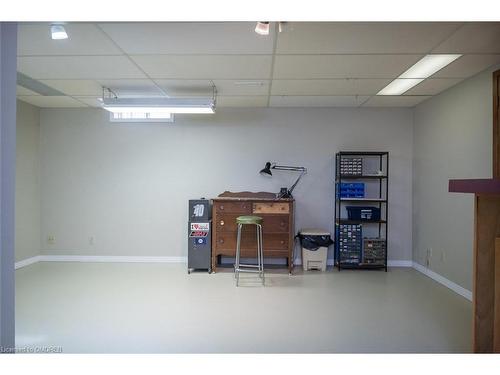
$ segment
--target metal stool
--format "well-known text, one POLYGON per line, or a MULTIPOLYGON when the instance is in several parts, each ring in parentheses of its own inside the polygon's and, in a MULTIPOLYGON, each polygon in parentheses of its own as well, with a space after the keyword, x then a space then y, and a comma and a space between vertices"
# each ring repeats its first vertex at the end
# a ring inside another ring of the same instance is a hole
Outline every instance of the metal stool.
POLYGON ((236 256, 234 267, 234 271, 236 280, 236 287, 239 283, 239 272, 258 273, 263 285, 265 284, 264 268, 263 263, 262 227, 263 218, 256 216, 239 216, 236 220, 238 227, 237 233, 236 256), (241 233, 243 225, 255 225, 257 234, 257 265, 245 264, 240 264, 241 242, 241 233))

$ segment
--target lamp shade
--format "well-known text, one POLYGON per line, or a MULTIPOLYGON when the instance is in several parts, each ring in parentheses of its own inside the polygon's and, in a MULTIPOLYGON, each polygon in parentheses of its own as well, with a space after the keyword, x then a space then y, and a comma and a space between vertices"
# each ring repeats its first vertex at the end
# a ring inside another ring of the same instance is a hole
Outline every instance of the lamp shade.
POLYGON ((266 162, 265 168, 263 168, 260 172, 260 174, 266 176, 264 175, 272 176, 271 167, 271 162, 266 162))

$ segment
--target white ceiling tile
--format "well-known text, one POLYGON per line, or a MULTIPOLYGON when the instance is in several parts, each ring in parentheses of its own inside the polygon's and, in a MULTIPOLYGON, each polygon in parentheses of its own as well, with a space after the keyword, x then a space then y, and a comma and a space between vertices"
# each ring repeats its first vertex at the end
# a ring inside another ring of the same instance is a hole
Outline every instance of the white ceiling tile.
POLYGON ((75 96, 74 98, 81 102, 82 102, 88 105, 88 106, 101 108, 102 106, 101 102, 99 100, 100 97, 92 96, 75 96))
POLYGON ((149 96, 153 97, 158 96, 164 96, 167 94, 151 80, 125 80, 97 80, 101 86, 107 87, 113 90, 117 96, 124 97, 145 96, 149 96))
POLYGON ((277 43, 277 54, 365 54, 372 53, 376 54, 389 53, 395 54, 404 53, 410 53, 414 54, 427 53, 435 46, 459 27, 461 23, 433 22, 293 22, 285 24, 283 32, 279 33, 277 43))
MULTIPOLYGON (((213 80, 214 85, 216 86, 217 94, 221 96, 235 95, 240 96, 245 96, 254 95, 259 96, 268 94, 269 86, 269 80, 213 80)), ((209 80, 160 80, 154 80, 158 85, 162 87, 169 96, 208 96, 212 95, 212 82, 209 80)))
POLYGON ((366 107, 412 107, 418 104, 431 97, 432 96, 373 96, 366 102, 361 106, 366 107))
POLYGON ((137 79, 139 80, 41 80, 39 81, 68 95, 75 96, 93 96, 100 97, 103 93, 103 87, 109 88, 118 96, 165 96, 165 93, 150 80, 137 79))
POLYGON ((16 95, 21 96, 26 96, 39 95, 39 94, 33 91, 23 87, 17 84, 16 95))
POLYGON ((431 79, 426 79, 416 86, 405 93, 405 95, 435 95, 455 85, 463 80, 463 78, 451 79, 429 78, 431 79))
POLYGON ((269 36, 262 36, 255 33, 255 22, 191 22, 187 23, 169 22, 159 23, 152 22, 148 23, 106 23, 98 25, 128 54, 272 54, 274 38, 274 33, 272 29, 269 36))
POLYGON ((271 95, 348 95, 374 95, 382 88, 392 80, 390 79, 317 79, 315 80, 273 80, 271 90, 271 95))
POLYGON ((67 95, 89 95, 98 96, 102 95, 102 89, 101 85, 97 82, 93 80, 66 80, 56 79, 54 80, 40 80, 40 82, 61 92, 67 95))
POLYGON ((44 108, 65 108, 82 107, 86 107, 86 105, 70 97, 66 96, 43 96, 39 95, 37 96, 18 96, 18 99, 29 103, 36 106, 44 108))
POLYGON ((169 55, 132 55, 133 60, 153 79, 169 78, 174 79, 268 79, 270 75, 272 57, 268 55, 169 55))
POLYGON ((48 56, 38 56, 34 57, 18 57, 18 70, 34 79, 103 79, 138 78, 146 78, 144 74, 131 62, 123 56, 48 56))
POLYGON ((221 96, 217 98, 217 107, 267 107, 267 96, 221 96))
POLYGON ((456 60, 452 63, 439 71, 432 76, 432 78, 468 78, 494 65, 500 63, 500 54, 492 55, 472 55, 465 55, 456 60))
POLYGON ((356 107, 358 106, 369 98, 369 96, 270 96, 270 107, 356 107))
POLYGON ((394 78, 398 76, 422 57, 421 55, 278 55, 275 57, 274 72, 274 79, 311 79, 344 78, 394 78))
POLYGON ((51 40, 50 23, 37 23, 23 24, 21 23, 18 28, 18 56, 27 55, 118 55, 122 53, 107 36, 92 23, 67 23, 64 26, 68 34, 68 39, 62 40, 51 40))
POLYGON ((484 53, 491 54, 500 53, 500 22, 474 22, 470 23, 466 23, 447 39, 435 48, 432 52, 435 53, 460 53, 467 54, 484 53))

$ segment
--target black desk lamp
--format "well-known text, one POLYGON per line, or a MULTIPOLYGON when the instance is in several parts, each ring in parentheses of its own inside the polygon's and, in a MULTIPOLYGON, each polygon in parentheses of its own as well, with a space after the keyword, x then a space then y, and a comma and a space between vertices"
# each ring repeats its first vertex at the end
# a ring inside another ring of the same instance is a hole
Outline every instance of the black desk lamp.
POLYGON ((265 168, 260 171, 260 174, 266 176, 272 176, 271 169, 280 170, 293 171, 297 171, 301 172, 299 176, 293 185, 289 188, 281 188, 281 190, 277 197, 278 198, 292 198, 292 193, 299 181, 308 170, 304 167, 287 166, 277 165, 276 163, 266 162, 265 168))

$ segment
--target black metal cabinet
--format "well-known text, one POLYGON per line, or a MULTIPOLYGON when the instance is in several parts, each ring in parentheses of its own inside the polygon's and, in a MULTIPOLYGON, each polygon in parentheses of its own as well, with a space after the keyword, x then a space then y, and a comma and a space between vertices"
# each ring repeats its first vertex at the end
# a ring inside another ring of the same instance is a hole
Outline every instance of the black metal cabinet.
POLYGON ((366 269, 378 268, 387 270, 388 234, 388 195, 389 173, 389 152, 339 151, 335 156, 335 210, 334 214, 335 230, 335 263, 339 271, 343 268, 366 269))

